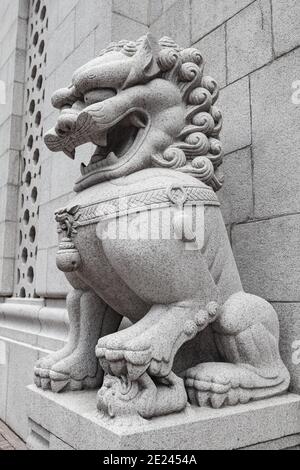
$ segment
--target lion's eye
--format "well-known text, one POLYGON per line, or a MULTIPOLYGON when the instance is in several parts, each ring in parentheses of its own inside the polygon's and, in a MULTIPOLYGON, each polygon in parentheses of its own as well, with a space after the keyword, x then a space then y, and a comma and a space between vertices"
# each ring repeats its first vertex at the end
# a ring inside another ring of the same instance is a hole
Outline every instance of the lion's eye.
POLYGON ((112 89, 108 88, 104 88, 100 89, 95 89, 88 92, 84 94, 84 100, 87 105, 90 105, 94 103, 103 101, 112 97, 116 95, 116 91, 112 89))

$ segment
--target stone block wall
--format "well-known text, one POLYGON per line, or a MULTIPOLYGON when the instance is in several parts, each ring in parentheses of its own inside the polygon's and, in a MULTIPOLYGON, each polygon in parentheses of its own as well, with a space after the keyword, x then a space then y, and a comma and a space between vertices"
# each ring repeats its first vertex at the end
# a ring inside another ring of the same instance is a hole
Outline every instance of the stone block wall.
POLYGON ((20 155, 22 148, 22 127, 24 86, 28 8, 28 0, 2 0, 0 4, 1 25, 0 30, 0 79, 4 96, 2 97, 0 107, 0 297, 10 296, 13 292, 15 247, 16 237, 19 173, 21 160, 20 155))

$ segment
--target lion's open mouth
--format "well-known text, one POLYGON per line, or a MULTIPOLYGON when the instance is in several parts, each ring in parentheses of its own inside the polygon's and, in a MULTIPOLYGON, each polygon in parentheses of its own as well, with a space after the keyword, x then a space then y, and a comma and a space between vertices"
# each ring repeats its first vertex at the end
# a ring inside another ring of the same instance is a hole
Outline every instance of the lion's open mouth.
POLYGON ((81 173, 83 177, 90 174, 98 171, 112 169, 129 160, 137 148, 138 148, 145 133, 145 129, 147 126, 147 117, 141 113, 133 113, 120 121, 110 129, 104 133, 100 133, 93 141, 96 145, 95 151, 88 165, 81 163, 81 173))

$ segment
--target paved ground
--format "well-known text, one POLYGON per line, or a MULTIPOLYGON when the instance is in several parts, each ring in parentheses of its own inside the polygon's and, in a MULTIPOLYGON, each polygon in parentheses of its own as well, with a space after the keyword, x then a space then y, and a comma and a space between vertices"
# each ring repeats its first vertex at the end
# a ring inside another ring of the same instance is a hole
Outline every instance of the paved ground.
POLYGON ((5 450, 26 450, 26 447, 23 441, 16 435, 1 421, 0 422, 0 451, 5 450))

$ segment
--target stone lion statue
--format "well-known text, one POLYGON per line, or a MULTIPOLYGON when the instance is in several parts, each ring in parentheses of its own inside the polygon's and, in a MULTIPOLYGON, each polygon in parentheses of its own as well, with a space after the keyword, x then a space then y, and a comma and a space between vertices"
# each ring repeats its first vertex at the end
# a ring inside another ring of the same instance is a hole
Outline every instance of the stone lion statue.
POLYGON ((188 404, 217 408, 278 395, 288 390, 290 378, 279 352, 279 323, 273 307, 263 299, 244 292, 227 235, 216 194, 224 182, 220 173, 222 149, 219 137, 223 118, 216 105, 218 90, 216 82, 204 74, 203 58, 197 49, 180 47, 168 37, 157 40, 149 34, 134 42, 125 40, 112 44, 74 73, 71 85, 56 92, 52 99, 53 106, 60 111, 55 128, 45 135, 46 146, 54 152, 61 151, 74 160, 76 147, 89 142, 96 146, 88 165, 81 164, 81 176, 75 184, 76 195, 67 206, 56 212, 59 236, 57 265, 65 274, 72 288, 66 300, 70 323, 69 339, 64 348, 37 362, 35 369, 35 385, 55 392, 98 387, 98 409, 108 416, 131 415, 147 418, 182 411, 188 404), (123 316, 130 320, 130 327, 119 328, 123 316))

